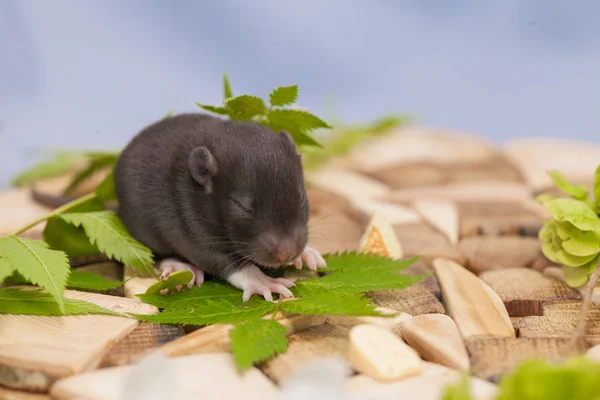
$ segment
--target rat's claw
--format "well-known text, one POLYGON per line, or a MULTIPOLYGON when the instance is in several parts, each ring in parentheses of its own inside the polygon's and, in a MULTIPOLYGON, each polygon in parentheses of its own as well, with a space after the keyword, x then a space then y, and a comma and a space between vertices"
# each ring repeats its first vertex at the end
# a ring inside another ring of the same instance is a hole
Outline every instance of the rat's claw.
POLYGON ((310 270, 316 271, 318 267, 325 267, 326 263, 324 259, 318 251, 312 247, 306 246, 304 250, 300 256, 293 262, 297 269, 301 269, 303 261, 307 265, 310 270))
MULTIPOLYGON (((163 280, 168 278, 170 274, 176 271, 186 270, 192 272, 192 278, 186 286, 191 289, 194 284, 197 286, 201 286, 204 281, 204 271, 190 264, 182 262, 178 260, 174 259, 165 259, 160 262, 158 267, 161 271, 160 279, 163 280)), ((180 291, 183 287, 180 285, 176 287, 176 290, 180 291)))
POLYGON ((234 286, 243 290, 243 294, 242 298, 243 302, 248 301, 253 294, 262 295, 268 301, 273 301, 272 293, 277 293, 285 297, 293 297, 293 293, 288 288, 294 286, 293 282, 284 278, 272 278, 266 275, 257 267, 253 265, 249 265, 229 276, 228 281, 234 286))

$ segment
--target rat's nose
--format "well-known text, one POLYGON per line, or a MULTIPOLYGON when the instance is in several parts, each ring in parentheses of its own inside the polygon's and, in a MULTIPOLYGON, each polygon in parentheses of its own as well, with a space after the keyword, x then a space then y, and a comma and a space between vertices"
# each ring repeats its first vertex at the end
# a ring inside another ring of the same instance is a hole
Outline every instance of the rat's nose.
POLYGON ((296 247, 294 242, 290 239, 281 239, 278 244, 274 253, 274 257, 277 262, 282 263, 290 261, 296 252, 296 247))

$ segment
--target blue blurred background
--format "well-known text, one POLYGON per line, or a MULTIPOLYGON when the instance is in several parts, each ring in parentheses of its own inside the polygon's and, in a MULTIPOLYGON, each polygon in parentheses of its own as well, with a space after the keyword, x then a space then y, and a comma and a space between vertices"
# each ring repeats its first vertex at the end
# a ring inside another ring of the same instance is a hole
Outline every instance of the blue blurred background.
POLYGON ((0 0, 0 186, 5 186, 16 172, 38 160, 33 150, 48 147, 120 149, 138 130, 170 111, 196 111, 194 100, 210 104, 221 102, 221 73, 228 73, 235 93, 265 95, 277 85, 299 84, 299 104, 324 117, 333 104, 338 117, 348 123, 369 121, 389 112, 412 113, 420 124, 464 130, 487 136, 497 142, 525 136, 571 137, 598 142, 600 138, 600 2, 593 0, 445 0, 359 0, 206 0, 202 1, 166 0, 52 0, 0 0))

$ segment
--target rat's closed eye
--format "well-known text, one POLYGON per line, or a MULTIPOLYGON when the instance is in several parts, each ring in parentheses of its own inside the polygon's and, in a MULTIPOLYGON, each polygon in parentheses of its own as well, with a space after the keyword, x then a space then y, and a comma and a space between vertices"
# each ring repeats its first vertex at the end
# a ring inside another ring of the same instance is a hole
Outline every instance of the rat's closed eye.
POLYGON ((231 202, 232 204, 239 212, 250 215, 253 213, 253 203, 252 199, 248 196, 235 196, 231 198, 231 202))

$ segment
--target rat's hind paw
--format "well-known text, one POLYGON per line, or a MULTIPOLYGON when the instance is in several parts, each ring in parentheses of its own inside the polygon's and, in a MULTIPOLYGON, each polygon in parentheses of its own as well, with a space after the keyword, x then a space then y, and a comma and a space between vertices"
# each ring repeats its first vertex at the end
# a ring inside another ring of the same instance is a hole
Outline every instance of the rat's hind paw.
MULTIPOLYGON (((174 259, 163 259, 159 264, 159 268, 162 273, 159 279, 166 279, 172 272, 186 270, 192 272, 193 277, 191 281, 187 285, 188 288, 191 288, 194 284, 197 286, 201 286, 204 281, 204 271, 190 264, 182 262, 178 260, 174 259)), ((181 290, 181 285, 176 289, 181 290)))
POLYGON ((294 286, 293 282, 284 278, 272 278, 264 274, 259 268, 254 265, 249 265, 229 276, 228 281, 234 286, 243 290, 243 302, 248 301, 252 295, 256 294, 261 295, 268 301, 273 301, 272 293, 278 293, 285 297, 293 297, 292 293, 288 288, 294 286))
POLYGON ((319 267, 325 267, 326 263, 324 259, 318 251, 312 247, 306 246, 304 250, 300 256, 289 264, 293 264, 299 271, 302 267, 305 262, 309 269, 315 271, 319 267))

